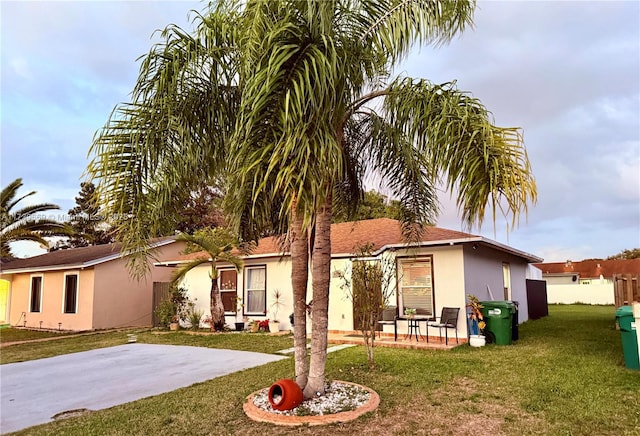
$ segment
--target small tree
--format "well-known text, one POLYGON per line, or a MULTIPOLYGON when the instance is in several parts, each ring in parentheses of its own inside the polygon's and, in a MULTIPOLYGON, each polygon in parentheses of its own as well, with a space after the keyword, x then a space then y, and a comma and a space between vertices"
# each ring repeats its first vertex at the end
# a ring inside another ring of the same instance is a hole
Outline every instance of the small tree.
POLYGON ((373 244, 365 244, 358 247, 355 256, 352 260, 350 271, 341 271, 337 272, 343 283, 342 287, 347 290, 348 298, 352 301, 354 309, 354 321, 358 321, 363 337, 369 368, 374 370, 375 366, 374 354, 375 336, 382 311, 388 306, 390 298, 395 292, 394 262, 390 259, 384 257, 372 259, 371 255, 373 244))

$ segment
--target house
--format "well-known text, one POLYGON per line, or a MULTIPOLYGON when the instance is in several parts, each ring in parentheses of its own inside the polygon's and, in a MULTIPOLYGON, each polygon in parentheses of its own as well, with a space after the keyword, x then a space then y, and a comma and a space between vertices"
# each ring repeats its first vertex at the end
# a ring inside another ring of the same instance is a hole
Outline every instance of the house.
MULTIPOLYGON (((60 250, 33 257, 13 260, 2 264, 0 272, 1 279, 6 280, 9 286, 9 296, 5 311, 6 320, 11 324, 27 327, 78 331, 132 326, 152 326, 153 282, 169 282, 172 270, 152 266, 148 275, 140 280, 131 277, 126 267, 126 259, 122 256, 120 243, 95 246, 60 250)), ((176 258, 184 247, 184 243, 176 242, 173 238, 157 239, 150 245, 157 260, 176 258)))
MULTIPOLYGON (((400 221, 383 218, 354 222, 332 224, 331 249, 332 255, 329 312, 329 332, 349 332, 355 330, 353 308, 349 293, 340 277, 340 271, 349 271, 357 246, 367 243, 373 246, 372 259, 390 259, 395 270, 390 304, 396 306, 401 315, 406 307, 420 309, 431 316, 439 316, 442 307, 459 307, 464 314, 467 294, 471 293, 483 300, 516 300, 520 302, 519 323, 528 320, 526 285, 530 262, 541 262, 540 258, 483 237, 457 231, 433 227, 426 227, 419 243, 404 243, 400 221)), ((246 317, 255 320, 276 319, 281 322, 281 329, 290 329, 289 316, 292 312, 291 266, 290 253, 283 251, 275 237, 261 239, 253 251, 244 257, 244 268, 238 272, 223 263, 219 264, 220 272, 219 285, 229 324, 246 317), (273 304, 276 290, 283 295, 279 304, 273 304), (243 303, 236 314, 236 297, 243 303)), ((200 310, 209 315, 209 266, 202 265, 189 272, 182 283, 200 310)), ((155 264, 174 267, 198 257, 198 252, 169 261, 155 264)), ((459 337, 467 337, 466 316, 459 317, 458 331, 459 337)), ((312 298, 310 285, 308 299, 312 298)))
POLYGON ((615 301, 614 295, 615 275, 640 275, 640 259, 606 260, 596 260, 572 261, 535 264, 542 271, 543 277, 547 284, 548 302, 565 304, 582 303, 592 304, 613 305, 615 301))

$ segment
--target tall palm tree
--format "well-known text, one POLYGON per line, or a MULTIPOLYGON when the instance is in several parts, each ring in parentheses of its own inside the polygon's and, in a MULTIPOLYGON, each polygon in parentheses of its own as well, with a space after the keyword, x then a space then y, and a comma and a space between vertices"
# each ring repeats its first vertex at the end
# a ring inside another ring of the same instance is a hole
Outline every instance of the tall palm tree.
POLYGON ((454 83, 434 84, 426 80, 391 75, 415 43, 443 44, 471 24, 475 4, 469 1, 405 0, 280 1, 217 2, 201 17, 194 36, 172 26, 164 30, 165 41, 145 56, 132 103, 119 106, 94 142, 89 173, 98 178, 104 205, 113 213, 129 213, 137 219, 121 222, 120 234, 127 247, 138 248, 161 227, 176 200, 174 186, 186 186, 224 170, 228 182, 226 202, 232 228, 240 230, 245 238, 255 238, 265 229, 290 232, 295 323, 296 378, 308 397, 324 391, 330 270, 330 226, 333 205, 356 206, 363 198, 365 176, 374 173, 403 205, 405 237, 419 238, 422 224, 433 222, 439 210, 435 187, 440 182, 456 192, 458 205, 467 224, 482 223, 487 202, 494 208, 511 215, 514 224, 537 194, 519 129, 495 127, 490 113, 478 100, 457 89, 454 83), (313 297, 311 362, 306 366, 304 310, 310 264, 312 272, 313 297))
POLYGON ((174 274, 172 280, 175 284, 183 279, 189 271, 198 266, 209 263, 211 267, 209 274, 211 280, 210 301, 211 322, 215 330, 223 332, 225 323, 224 308, 218 284, 219 272, 217 266, 219 262, 228 262, 238 270, 242 267, 243 261, 231 251, 237 247, 237 238, 224 228, 199 229, 192 235, 182 233, 175 240, 187 242, 187 253, 204 252, 199 256, 177 269, 174 274))
POLYGON ((56 204, 44 203, 28 206, 15 210, 19 202, 35 194, 35 190, 16 198, 18 191, 23 185, 22 179, 18 178, 5 187, 0 194, 0 257, 10 259, 14 257, 10 247, 10 243, 21 241, 34 241, 48 248, 49 242, 44 238, 50 236, 64 236, 70 234, 70 229, 64 224, 51 219, 45 218, 39 215, 44 212, 61 209, 56 204))

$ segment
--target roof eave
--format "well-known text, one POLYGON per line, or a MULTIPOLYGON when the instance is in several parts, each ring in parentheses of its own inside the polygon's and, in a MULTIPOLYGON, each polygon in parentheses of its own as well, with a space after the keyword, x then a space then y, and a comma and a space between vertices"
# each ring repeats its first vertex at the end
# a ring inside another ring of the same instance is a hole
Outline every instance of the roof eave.
MULTIPOLYGON (((77 269, 89 268, 97 265, 103 263, 130 255, 133 251, 129 251, 124 255, 120 252, 115 253, 95 259, 80 263, 69 264, 48 266, 22 268, 2 270, 0 274, 5 275, 24 273, 28 273, 77 269)), ((149 246, 151 248, 157 248, 177 241, 174 239, 168 239, 154 243, 149 246)))

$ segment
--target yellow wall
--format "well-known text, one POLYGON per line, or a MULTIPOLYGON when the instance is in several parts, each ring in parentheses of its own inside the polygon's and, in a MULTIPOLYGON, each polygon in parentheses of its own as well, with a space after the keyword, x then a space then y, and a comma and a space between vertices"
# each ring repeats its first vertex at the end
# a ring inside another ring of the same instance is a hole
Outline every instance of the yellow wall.
POLYGON ((9 316, 8 310, 9 308, 9 288, 10 282, 7 280, 0 279, 0 324, 4 324, 8 322, 9 316))

